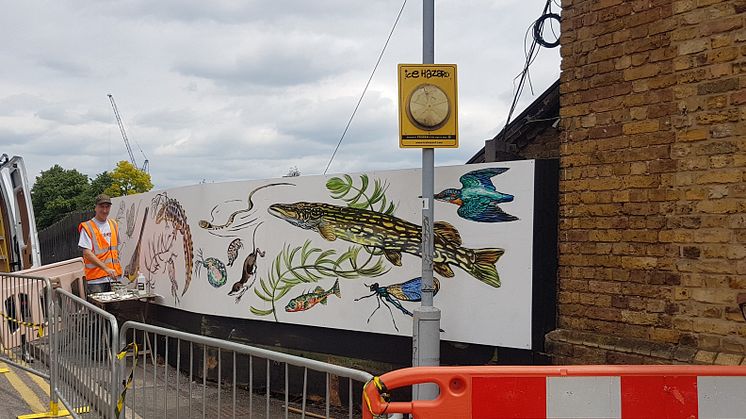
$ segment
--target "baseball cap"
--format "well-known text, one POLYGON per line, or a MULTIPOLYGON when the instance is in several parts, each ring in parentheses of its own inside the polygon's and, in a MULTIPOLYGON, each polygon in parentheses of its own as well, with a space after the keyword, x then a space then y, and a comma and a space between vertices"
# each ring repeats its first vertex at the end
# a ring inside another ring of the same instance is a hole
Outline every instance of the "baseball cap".
POLYGON ((108 195, 104 194, 99 194, 95 199, 95 203, 96 205, 103 204, 111 204, 111 199, 108 195))

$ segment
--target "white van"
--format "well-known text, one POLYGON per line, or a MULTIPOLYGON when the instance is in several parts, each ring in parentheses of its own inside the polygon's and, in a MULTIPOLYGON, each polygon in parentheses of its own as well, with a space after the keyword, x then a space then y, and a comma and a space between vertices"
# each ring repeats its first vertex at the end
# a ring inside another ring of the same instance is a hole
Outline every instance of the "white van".
POLYGON ((3 153, 0 157, 0 272, 11 272, 33 268, 41 265, 40 250, 32 204, 30 191, 23 159, 18 156, 9 157, 3 153))

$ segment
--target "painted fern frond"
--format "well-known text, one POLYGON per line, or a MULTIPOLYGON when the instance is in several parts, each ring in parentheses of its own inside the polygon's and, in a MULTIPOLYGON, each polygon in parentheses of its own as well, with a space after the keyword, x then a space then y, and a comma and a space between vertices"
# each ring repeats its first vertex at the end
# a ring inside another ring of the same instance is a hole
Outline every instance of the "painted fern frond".
POLYGON ((345 279, 352 279, 381 276, 387 273, 390 269, 385 265, 381 256, 375 256, 369 253, 359 246, 353 246, 338 255, 336 250, 330 249, 324 250, 310 246, 312 241, 308 240, 301 246, 292 247, 286 244, 282 250, 273 260, 272 265, 268 270, 266 276, 259 279, 259 287, 254 289, 254 293, 264 302, 269 304, 270 308, 265 309, 250 307, 252 313, 259 316, 273 315, 277 322, 276 303, 299 285, 307 285, 328 277, 337 277, 345 279), (365 251, 366 258, 360 258, 361 251, 365 251))
POLYGON ((377 179, 373 181, 371 193, 368 191, 370 184, 369 177, 365 174, 360 174, 360 185, 356 186, 353 178, 346 174, 341 177, 333 177, 327 181, 326 186, 330 193, 332 198, 344 201, 348 207, 362 209, 368 209, 390 215, 394 214, 397 205, 387 199, 385 194, 389 186, 387 182, 377 179))

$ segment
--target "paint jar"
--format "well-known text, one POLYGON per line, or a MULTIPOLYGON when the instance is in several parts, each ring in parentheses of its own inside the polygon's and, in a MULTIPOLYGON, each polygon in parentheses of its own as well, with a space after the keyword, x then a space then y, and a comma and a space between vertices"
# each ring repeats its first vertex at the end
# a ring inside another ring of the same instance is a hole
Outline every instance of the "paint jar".
POLYGON ((136 282, 137 291, 139 295, 144 295, 148 293, 148 290, 146 290, 146 280, 143 274, 139 272, 136 282))

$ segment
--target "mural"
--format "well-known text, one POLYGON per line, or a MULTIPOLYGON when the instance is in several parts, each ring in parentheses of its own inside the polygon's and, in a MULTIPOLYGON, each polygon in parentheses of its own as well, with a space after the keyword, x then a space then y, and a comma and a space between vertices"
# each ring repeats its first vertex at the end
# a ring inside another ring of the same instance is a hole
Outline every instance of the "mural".
POLYGON ((461 189, 448 188, 435 195, 433 199, 458 205, 457 214, 463 219, 479 222, 501 222, 518 220, 519 218, 503 211, 497 204, 513 201, 514 196, 497 191, 490 178, 505 172, 509 168, 488 168, 469 172, 461 176, 459 180, 462 185, 461 189))
POLYGON ((130 258, 129 262, 124 269, 124 275, 129 281, 131 283, 135 281, 139 273, 140 254, 143 235, 144 232, 149 208, 145 207, 144 214, 142 220, 139 236, 134 250, 130 258))
MULTIPOLYGON (((367 319, 368 324, 377 310, 380 309, 382 303, 389 311, 394 328, 399 331, 392 311, 388 304, 390 303, 404 314, 413 317, 413 313, 405 308, 398 300, 402 301, 417 302, 421 302, 421 294, 422 278, 418 277, 410 280, 403 283, 386 286, 381 286, 377 283, 374 283, 368 287, 372 293, 368 295, 355 299, 356 302, 373 296, 377 297, 377 301, 378 305, 367 319)), ((440 281, 434 277, 434 297, 440 291, 440 281)))
MULTIPOLYGON (((123 247, 123 260, 128 260, 127 277, 134 280, 140 270, 156 292, 165 297, 159 303, 184 310, 224 316, 411 336, 413 310, 421 300, 421 201, 419 195, 420 174, 418 170, 395 171, 292 178, 292 183, 284 181, 254 181, 206 184, 116 198, 117 217, 126 218, 126 232, 140 228, 136 244, 123 247), (199 219, 192 230, 187 215, 199 219), (138 208, 145 205, 144 215, 137 217, 138 208)), ((436 200, 457 205, 458 209, 438 203, 435 208, 434 237, 435 305, 442 309, 442 339, 521 348, 531 347, 531 289, 534 162, 528 161, 437 168, 436 200), (450 187, 460 181, 461 189, 450 187)))
POLYGON ((243 243, 240 238, 237 238, 230 242, 227 251, 228 261, 227 265, 228 267, 232 266, 235 261, 239 255, 239 250, 243 248, 243 243))
POLYGON ((197 254, 197 260, 195 263, 195 269, 198 276, 200 274, 201 268, 205 268, 207 272, 207 279, 209 284, 215 288, 218 288, 224 285, 227 281, 227 277, 228 277, 225 264, 217 258, 209 257, 204 259, 202 249, 198 249, 197 254))
MULTIPOLYGON (((198 224, 202 228, 206 230, 211 234, 221 237, 236 237, 232 234, 252 225, 257 221, 257 218, 251 218, 254 213, 252 213, 253 205, 252 196, 259 190, 270 187, 283 185, 290 186, 295 186, 294 184, 283 182, 272 183, 258 187, 253 190, 248 194, 247 203, 247 207, 233 212, 228 216, 226 222, 219 225, 215 225, 215 212, 219 209, 219 204, 214 207, 211 212, 211 221, 200 220, 198 224), (238 220, 235 218, 238 216, 238 220)), ((231 201, 225 201, 224 204, 239 201, 233 200, 231 201)))
POLYGON ((334 295, 339 298, 342 298, 339 285, 339 279, 336 279, 335 283, 330 289, 325 291, 322 287, 318 286, 313 292, 303 294, 289 301, 285 308, 285 312, 296 312, 308 310, 315 306, 316 304, 320 303, 323 305, 327 305, 327 300, 330 295, 334 295))
MULTIPOLYGON (((234 283, 228 295, 231 296, 235 296, 235 304, 239 303, 244 293, 251 288, 256 280, 256 276, 251 283, 247 285, 247 282, 255 275, 257 268, 257 258, 265 256, 265 252, 259 249, 256 244, 256 233, 259 227, 263 223, 260 223, 255 226, 252 236, 252 251, 244 260, 241 278, 238 282, 234 283)), ((230 243, 234 245, 239 238, 230 243)), ((229 256, 231 253, 231 247, 229 244, 229 256)), ((238 247, 236 248, 235 250, 237 258, 238 247)), ((231 266, 232 262, 228 264, 231 266)))

